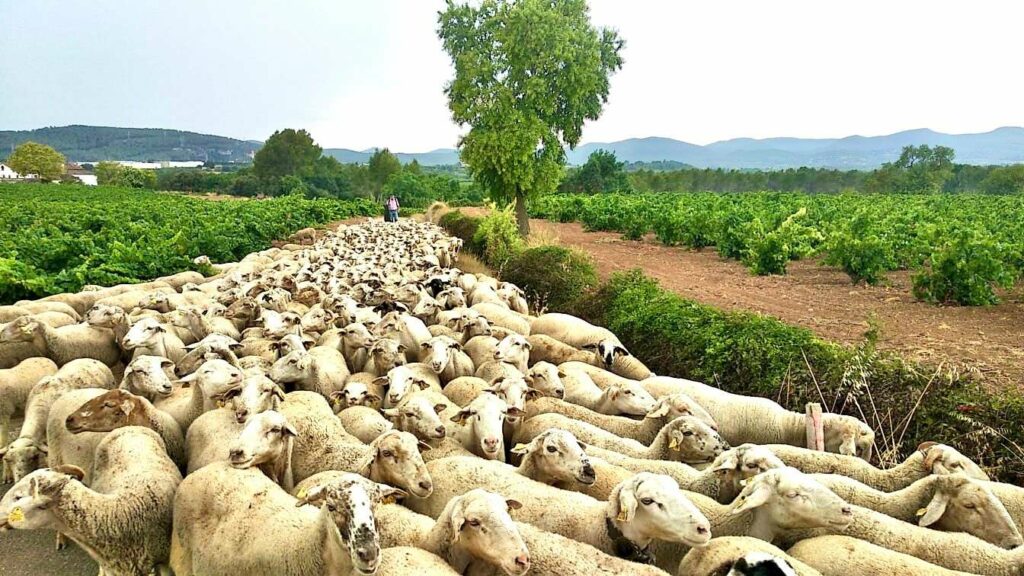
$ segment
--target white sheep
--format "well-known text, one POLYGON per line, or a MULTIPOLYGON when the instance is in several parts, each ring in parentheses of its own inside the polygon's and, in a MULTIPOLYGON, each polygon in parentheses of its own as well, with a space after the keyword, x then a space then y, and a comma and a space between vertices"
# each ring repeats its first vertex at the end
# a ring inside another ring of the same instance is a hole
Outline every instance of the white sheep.
POLYGON ((497 327, 504 328, 522 336, 528 336, 531 332, 531 325, 529 319, 525 316, 509 309, 505 302, 499 298, 497 302, 493 302, 489 301, 483 302, 471 298, 471 310, 475 311, 488 320, 489 324, 493 327, 497 327))
POLYGON ((402 365, 406 364, 406 346, 395 340, 387 338, 383 338, 375 341, 369 349, 366 362, 360 371, 370 373, 377 377, 385 375, 392 369, 402 365))
POLYGON ((357 405, 339 411, 337 416, 347 432, 365 443, 369 443, 384 433, 394 428, 394 424, 376 409, 357 405))
POLYGON ((296 389, 319 393, 328 399, 333 392, 340 390, 350 374, 342 354, 334 348, 314 347, 309 350, 295 350, 282 357, 274 363, 270 375, 271 379, 281 384, 294 384, 296 389))
MULTIPOLYGON (((599 414, 643 416, 654 410, 656 400, 638 383, 618 384, 602 389, 583 371, 567 371, 565 377, 561 379, 565 389, 564 398, 565 402, 577 405, 599 414)), ((696 406, 691 400, 690 404, 696 406)))
POLYGON ((565 389, 562 378, 566 374, 559 370, 557 366, 546 362, 536 362, 526 373, 527 380, 533 389, 537 390, 541 395, 560 399, 564 399, 565 389))
POLYGON ((292 472, 291 461, 293 450, 293 441, 297 434, 281 413, 271 410, 254 415, 248 419, 237 437, 228 449, 228 459, 232 466, 239 469, 258 468, 271 480, 278 484, 286 491, 291 491, 294 486, 294 477, 292 472))
MULTIPOLYGON (((698 382, 677 378, 659 376, 643 380, 642 385, 655 397, 679 393, 685 394, 701 405, 714 419, 722 436, 731 443, 784 444, 806 446, 806 415, 790 411, 768 399, 734 394, 698 382)), ((870 461, 875 434, 867 425, 849 416, 828 413, 822 415, 825 449, 830 452, 858 456, 870 461)))
POLYGON ((902 462, 888 469, 880 469, 857 457, 811 450, 789 445, 769 445, 765 446, 788 465, 809 473, 842 474, 885 493, 897 491, 930 474, 947 474, 961 472, 973 478, 987 480, 988 476, 973 462, 951 447, 933 442, 927 442, 922 444, 902 462))
POLYGON ((168 397, 173 391, 173 384, 167 371, 173 373, 175 367, 173 362, 167 358, 159 356, 141 355, 131 361, 125 369, 119 388, 144 397, 151 401, 159 397, 168 397))
POLYGON ((438 376, 442 384, 446 384, 456 378, 473 375, 475 368, 473 361, 462 349, 462 345, 448 336, 435 336, 421 344, 422 351, 420 355, 423 363, 430 367, 438 376))
POLYGON ((384 409, 383 413, 397 429, 411 433, 419 440, 429 445, 435 445, 440 441, 447 437, 447 426, 441 421, 441 416, 447 412, 448 417, 452 416, 458 410, 457 406, 441 401, 436 392, 429 390, 420 390, 407 395, 395 408, 384 409))
POLYGON ((386 385, 387 391, 384 397, 384 408, 392 408, 398 405, 403 399, 417 390, 425 390, 430 389, 441 392, 440 377, 427 365, 420 363, 412 363, 394 367, 389 370, 381 383, 386 385))
POLYGON ((59 366, 80 358, 92 358, 100 361, 109 366, 114 366, 119 362, 122 351, 115 340, 113 331, 107 328, 94 327, 88 324, 75 324, 58 328, 52 328, 45 324, 34 320, 30 317, 20 317, 7 325, 0 335, 0 342, 23 342, 30 343, 59 366))
POLYGON ((603 367, 621 376, 636 380, 642 380, 653 376, 649 369, 633 356, 629 352, 612 332, 602 327, 596 326, 572 315, 556 313, 547 313, 531 321, 531 334, 541 334, 549 336, 572 347, 591 352, 598 356, 603 367))
POLYGON ((521 417, 524 413, 517 408, 508 406, 506 402, 494 395, 485 393, 480 395, 449 419, 457 424, 454 430, 450 430, 449 435, 464 448, 474 454, 488 460, 505 461, 504 436, 504 425, 507 417, 521 417))
POLYGON ((121 344, 127 350, 133 351, 133 358, 142 355, 148 355, 165 357, 176 363, 180 362, 187 353, 184 343, 178 336, 170 332, 167 327, 154 318, 143 318, 132 325, 126 334, 121 344))
POLYGON ((579 421, 585 422, 614 433, 625 438, 630 438, 642 443, 650 443, 666 423, 680 416, 693 416, 703 421, 714 429, 718 426, 700 406, 684 395, 672 395, 663 397, 647 405, 645 394, 618 389, 617 385, 607 389, 618 393, 608 395, 609 408, 621 413, 645 417, 641 421, 619 416, 603 414, 572 403, 554 398, 537 398, 526 405, 527 418, 546 413, 557 413, 579 421), (640 410, 647 406, 645 411, 640 410))
MULTIPOLYGON (((812 568, 816 576, 848 576, 852 574, 870 576, 906 575, 921 576, 972 576, 965 572, 951 570, 928 563, 913 556, 893 551, 860 539, 843 536, 832 535, 811 538, 798 542, 787 551, 789 556, 812 568)), ((805 572, 798 572, 799 576, 804 576, 805 572)))
MULTIPOLYGON (((709 574, 725 576, 755 576, 762 575, 785 576, 822 576, 818 571, 776 547, 759 539, 740 536, 716 536, 704 547, 691 549, 682 560, 675 572, 678 576, 701 575, 709 574)), ((873 575, 865 572, 850 571, 843 572, 842 576, 853 574, 860 576, 882 576, 890 572, 881 572, 873 575)))
POLYGON ((33 387, 45 377, 51 376, 57 373, 58 369, 57 365, 50 359, 38 357, 24 360, 11 369, 0 369, 0 447, 6 447, 10 440, 10 425, 12 417, 24 415, 29 395, 33 387))
POLYGON ((90 484, 95 449, 107 433, 87 432, 76 434, 66 429, 66 419, 86 402, 107 392, 105 388, 83 388, 65 391, 51 404, 47 418, 46 430, 47 464, 51 469, 66 465, 74 466, 84 471, 83 482, 90 484))
POLYGON ((350 376, 340 390, 332 394, 330 399, 334 407, 340 411, 353 406, 364 406, 377 409, 381 406, 384 394, 384 385, 373 382, 377 378, 368 373, 357 373, 350 376))
POLYGON ((841 475, 819 474, 812 476, 849 503, 876 511, 896 519, 951 532, 964 532, 1003 548, 1012 548, 1022 545, 1024 541, 1015 523, 1000 500, 989 488, 986 482, 973 479, 961 474, 945 475, 935 475, 924 478, 899 491, 891 493, 880 492, 841 475))
POLYGON ((379 562, 379 543, 371 506, 372 502, 402 494, 398 489, 377 485, 369 491, 366 483, 353 479, 321 487, 298 501, 256 469, 234 469, 226 463, 214 463, 188 476, 182 484, 174 500, 174 523, 171 540, 171 567, 178 576, 222 576, 240 574, 271 576, 311 576, 323 574, 373 573, 379 562))
POLYGON ((538 415, 523 422, 513 436, 514 442, 526 442, 549 428, 560 428, 570 431, 590 447, 612 451, 635 458, 660 459, 683 461, 694 464, 711 461, 729 447, 717 432, 699 419, 691 416, 682 416, 671 421, 662 428, 649 446, 628 438, 623 438, 612 432, 557 414, 550 413, 538 415))
POLYGON ((57 529, 78 543, 99 565, 104 576, 134 576, 155 572, 167 574, 173 497, 182 479, 180 473, 167 456, 162 441, 152 430, 130 426, 110 433, 96 448, 96 466, 90 488, 82 483, 83 471, 70 467, 37 470, 22 478, 0 501, 0 529, 57 529))
POLYGON ((392 312, 385 316, 377 327, 377 335, 397 341, 405 347, 406 362, 415 362, 420 361, 423 355, 422 344, 428 341, 432 336, 424 323, 414 316, 398 312, 392 312))
POLYGON ((189 386, 175 389, 170 396, 156 399, 153 406, 169 414, 176 420, 183 431, 187 431, 192 422, 202 414, 216 407, 215 399, 243 382, 243 373, 223 360, 213 359, 206 362, 196 371, 180 380, 180 382, 189 386))

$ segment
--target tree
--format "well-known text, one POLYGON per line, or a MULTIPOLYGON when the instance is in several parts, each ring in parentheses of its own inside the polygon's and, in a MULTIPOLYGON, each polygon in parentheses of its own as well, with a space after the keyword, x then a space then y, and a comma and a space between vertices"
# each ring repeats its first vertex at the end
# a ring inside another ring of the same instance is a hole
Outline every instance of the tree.
POLYGON ((625 164, 618 161, 614 152, 599 149, 592 153, 584 165, 570 174, 560 185, 560 190, 566 192, 584 193, 591 194, 605 192, 632 192, 632 187, 625 171, 625 164))
POLYGON ((289 175, 301 176, 311 172, 314 164, 320 157, 322 153, 322 148, 316 144, 310 134, 304 130, 285 129, 273 133, 262 147, 256 153, 254 158, 253 169, 256 176, 265 180, 282 178, 289 175))
POLYGON ((453 63, 456 75, 444 88, 455 123, 471 126, 469 132, 460 138, 461 157, 471 174, 497 203, 515 202, 518 228, 525 237, 530 232, 526 206, 527 197, 555 190, 565 161, 564 145, 573 148, 579 143, 584 121, 598 119, 607 100, 610 74, 623 66, 619 53, 624 43, 614 30, 592 26, 585 0, 484 0, 477 6, 447 0, 446 10, 440 14, 438 34, 453 63))
POLYGON ((23 175, 35 175, 42 180, 47 181, 59 180, 65 171, 65 157, 52 147, 33 142, 25 142, 17 147, 8 158, 6 162, 12 170, 23 175))
POLYGON ((121 165, 115 162, 100 162, 96 167, 97 184, 103 185, 118 186, 122 187, 155 189, 157 184, 157 177, 154 171, 135 168, 121 165))
POLYGON ((384 185, 392 175, 398 172, 402 169, 401 164, 397 157, 390 152, 388 148, 385 148, 376 150, 369 160, 368 165, 368 170, 371 186, 371 194, 374 199, 378 201, 382 201, 382 197, 384 185))
POLYGON ((942 146, 930 147, 926 145, 904 147, 898 161, 886 163, 872 174, 865 182, 865 188, 872 192, 922 193, 933 193, 941 191, 946 181, 953 177, 953 160, 955 153, 953 149, 942 146))
POLYGON ((985 179, 980 184, 982 190, 991 194, 1009 194, 1024 193, 1024 164, 1015 164, 1017 165, 1004 166, 993 169, 985 179))

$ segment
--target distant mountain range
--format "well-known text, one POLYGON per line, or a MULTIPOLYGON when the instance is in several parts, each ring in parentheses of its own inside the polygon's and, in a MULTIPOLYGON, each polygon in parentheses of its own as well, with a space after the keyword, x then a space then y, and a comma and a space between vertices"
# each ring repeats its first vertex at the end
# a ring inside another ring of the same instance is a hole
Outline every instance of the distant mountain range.
POLYGON ((105 160, 174 161, 251 162, 251 154, 261 146, 262 142, 244 141, 226 137, 164 129, 102 127, 73 125, 62 127, 50 127, 27 131, 0 131, 0 158, 6 157, 17 145, 27 141, 34 141, 54 147, 72 161, 81 162, 93 162, 105 160))
MULTIPOLYGON (((905 145, 943 145, 955 149, 957 163, 984 165, 1024 162, 1024 127, 1004 127, 986 133, 953 135, 922 129, 875 137, 853 136, 835 139, 776 138, 760 139, 741 138, 722 141, 702 146, 663 137, 637 138, 605 143, 588 143, 566 153, 570 164, 581 165, 593 151, 600 149, 613 150, 621 161, 680 163, 697 167, 752 169, 793 168, 803 166, 848 169, 872 169, 897 158, 905 145)), ((19 144, 31 140, 54 146, 72 161, 122 160, 247 162, 262 143, 174 130, 77 126, 66 126, 24 131, 0 131, 0 158, 19 144)), ((404 164, 416 160, 424 166, 449 165, 459 163, 458 150, 442 148, 422 153, 395 153, 404 164)), ((341 148, 327 148, 324 153, 346 163, 366 163, 374 149, 359 151, 341 148)))
POLYGON ((871 169, 898 158, 903 147, 909 145, 944 145, 956 150, 956 163, 986 165, 1024 162, 1024 127, 1004 127, 986 133, 954 135, 940 133, 926 129, 913 130, 877 137, 852 136, 836 139, 772 138, 758 139, 743 138, 721 141, 702 146, 671 139, 654 137, 631 139, 607 143, 587 143, 568 153, 569 164, 582 164, 594 150, 603 149, 615 152, 619 160, 630 162, 649 162, 671 160, 699 167, 761 169, 792 168, 803 166, 848 169, 871 169))

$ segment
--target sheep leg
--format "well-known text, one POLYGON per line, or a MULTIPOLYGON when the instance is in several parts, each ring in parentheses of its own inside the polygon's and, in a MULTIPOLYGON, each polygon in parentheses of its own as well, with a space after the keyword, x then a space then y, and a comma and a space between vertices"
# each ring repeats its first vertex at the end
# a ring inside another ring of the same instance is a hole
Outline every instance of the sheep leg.
POLYGON ((0 446, 6 446, 9 444, 10 428, 11 415, 9 413, 0 414, 0 446))
POLYGON ((55 547, 56 551, 60 551, 64 549, 67 545, 65 536, 59 530, 56 534, 56 538, 55 547))
POLYGON ((13 483, 13 473, 7 465, 6 462, 0 462, 0 483, 8 484, 9 483, 13 483))

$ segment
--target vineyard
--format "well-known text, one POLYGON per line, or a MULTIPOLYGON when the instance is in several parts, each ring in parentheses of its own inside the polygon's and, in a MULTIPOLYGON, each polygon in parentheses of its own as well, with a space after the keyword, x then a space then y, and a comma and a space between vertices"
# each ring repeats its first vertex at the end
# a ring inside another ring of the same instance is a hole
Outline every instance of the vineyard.
POLYGON ((968 195, 811 195, 795 193, 746 193, 742 194, 690 193, 685 194, 595 195, 553 195, 540 198, 530 209, 535 216, 561 222, 580 221, 587 230, 621 232, 626 238, 639 239, 652 231, 661 244, 699 249, 714 246, 722 257, 740 260, 755 274, 785 274, 789 262, 822 254, 824 263, 844 269, 853 283, 883 283, 886 271, 912 270, 915 297, 931 302, 981 306, 998 302, 998 290, 1011 288, 1024 269, 1024 197, 968 195))
POLYGON ((146 279, 197 268, 191 259, 204 253, 214 262, 234 261, 251 252, 266 248, 273 239, 282 238, 303 227, 354 216, 376 214, 376 207, 367 201, 308 200, 292 196, 260 201, 212 201, 186 196, 107 187, 36 185, 0 186, 0 304, 62 292, 76 291, 86 284, 109 285, 146 279))

